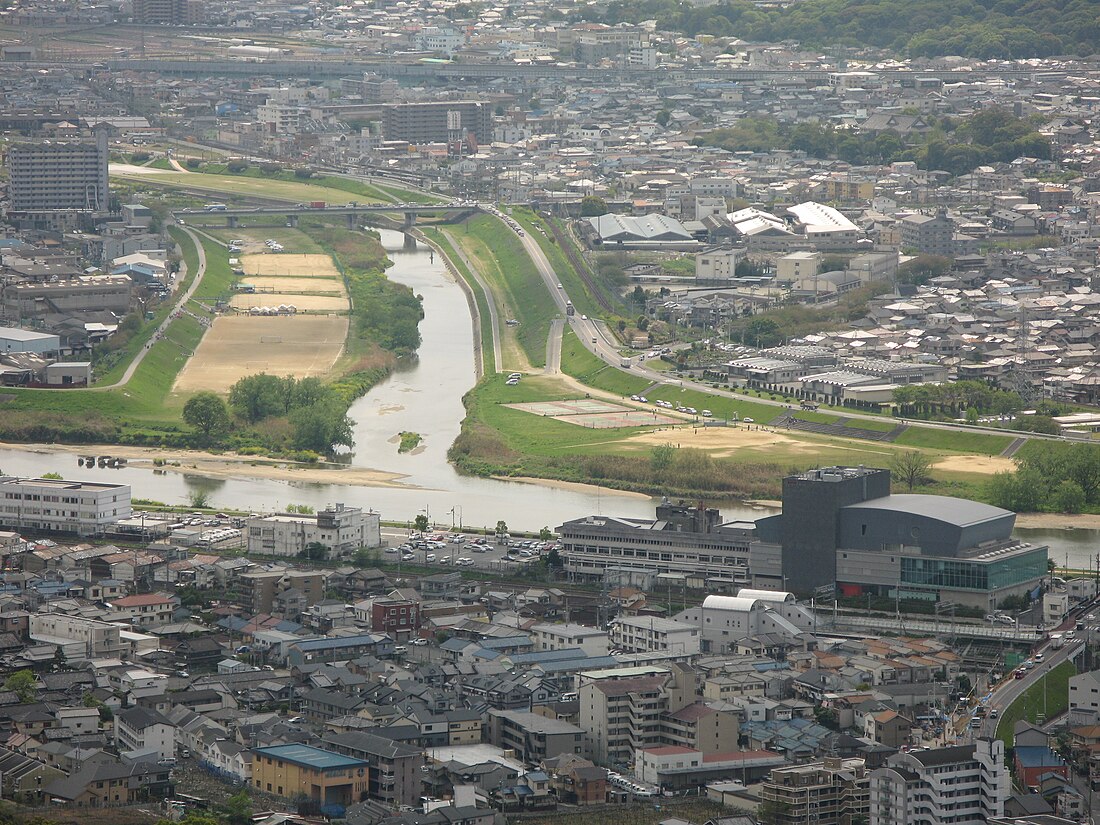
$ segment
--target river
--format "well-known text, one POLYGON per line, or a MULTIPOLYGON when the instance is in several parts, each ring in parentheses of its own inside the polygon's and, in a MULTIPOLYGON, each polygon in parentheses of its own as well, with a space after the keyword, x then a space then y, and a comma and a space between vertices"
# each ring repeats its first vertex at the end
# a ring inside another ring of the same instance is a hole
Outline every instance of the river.
MULTIPOLYGON (((377 510, 385 520, 410 521, 423 511, 437 524, 491 527, 501 518, 512 528, 534 530, 586 515, 603 513, 631 517, 652 517, 656 500, 605 489, 561 489, 544 485, 460 476, 447 461, 446 453, 458 434, 464 413, 462 397, 475 384, 474 335, 465 293, 448 272, 440 257, 424 246, 406 246, 402 233, 381 229, 382 241, 393 263, 386 275, 422 296, 425 316, 420 325, 422 342, 416 357, 353 404, 349 414, 355 424, 351 465, 401 474, 401 487, 373 487, 341 484, 336 469, 331 484, 245 478, 216 479, 184 472, 165 471, 137 462, 118 470, 92 470, 90 478, 131 484, 135 496, 170 503, 185 503, 193 490, 206 491, 215 506, 248 511, 271 511, 292 504, 307 504, 317 508, 337 502, 377 510), (422 446, 408 454, 397 453, 398 433, 404 429, 422 434, 422 446)), ((0 449, 0 466, 5 474, 35 476, 53 470, 69 478, 89 477, 88 471, 77 468, 78 453, 44 453, 25 449, 0 449)), ((743 518, 762 513, 732 502, 721 507, 728 518, 743 518)))
MULTIPOLYGON (((605 489, 561 489, 544 485, 462 476, 447 462, 446 453, 458 434, 464 413, 462 397, 475 383, 473 330, 466 295, 430 248, 406 245, 402 233, 381 229, 382 242, 394 263, 386 275, 422 295, 425 316, 420 325, 422 340, 418 356, 355 402, 348 413, 355 423, 351 465, 402 474, 402 487, 370 487, 338 483, 339 471, 333 471, 333 484, 245 478, 216 479, 194 474, 157 470, 139 462, 118 470, 95 470, 89 477, 131 484, 135 496, 173 503, 186 502, 191 491, 204 490, 216 506, 247 511, 271 511, 293 503, 319 507, 338 502, 377 510, 385 520, 410 521, 419 513, 427 513, 434 523, 491 527, 501 518, 513 529, 535 530, 594 513, 643 518, 653 516, 656 499, 605 489), (404 429, 423 435, 422 447, 408 454, 397 453, 397 434, 404 429)), ((1095 568, 1095 555, 1100 549, 1100 530, 1021 529, 1016 532, 1022 540, 1050 545, 1052 560, 1083 569, 1095 568)), ((0 466, 5 474, 31 476, 54 470, 69 478, 88 477, 88 471, 77 469, 78 453, 43 453, 30 449, 0 448, 0 466)), ((767 513, 732 501, 708 503, 719 508, 727 519, 753 519, 767 513)))

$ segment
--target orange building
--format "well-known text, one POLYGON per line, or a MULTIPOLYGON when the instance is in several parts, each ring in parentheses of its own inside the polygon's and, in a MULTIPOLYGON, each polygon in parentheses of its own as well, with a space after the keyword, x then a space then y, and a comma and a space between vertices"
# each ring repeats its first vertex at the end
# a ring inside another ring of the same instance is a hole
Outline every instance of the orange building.
POLYGON ((346 806, 365 800, 368 794, 368 762, 299 743, 253 749, 252 774, 253 785, 256 789, 287 798, 303 796, 324 805, 346 806))

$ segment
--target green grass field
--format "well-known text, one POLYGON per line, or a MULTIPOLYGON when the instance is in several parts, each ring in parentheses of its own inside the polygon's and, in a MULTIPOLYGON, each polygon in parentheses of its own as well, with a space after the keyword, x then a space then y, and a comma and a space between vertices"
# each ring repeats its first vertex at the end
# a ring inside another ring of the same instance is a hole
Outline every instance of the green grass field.
POLYGON ((563 332, 561 362, 561 368, 563 372, 594 388, 626 396, 639 393, 651 383, 648 379, 633 375, 603 361, 584 347, 572 329, 567 327, 563 332))
POLYGON ((995 456, 999 454, 1015 439, 1011 436, 991 434, 987 435, 979 432, 947 430, 913 426, 901 434, 894 443, 904 446, 936 449, 995 456))
POLYGON ((519 222, 538 244, 550 263, 558 279, 572 302, 577 312, 599 318, 607 314, 591 294, 583 281, 553 238, 552 234, 545 221, 529 209, 517 207, 511 210, 512 217, 519 222))
POLYGON ((363 202, 368 196, 360 193, 338 189, 312 182, 280 180, 276 178, 255 177, 246 175, 191 173, 193 172, 158 172, 149 174, 122 172, 112 172, 112 177, 156 187, 168 187, 193 190, 223 197, 228 201, 250 197, 285 201, 290 203, 320 201, 332 204, 343 204, 353 201, 363 202))
POLYGON ((446 231, 452 241, 460 245, 476 266, 493 293, 500 320, 517 319, 520 325, 504 328, 501 332, 502 356, 505 363, 497 367, 502 370, 544 366, 547 341, 551 320, 559 313, 542 279, 515 233, 494 216, 481 214, 468 221, 465 229, 455 228, 446 231))
POLYGON ((421 232, 441 249, 464 280, 468 288, 473 295, 477 306, 480 320, 480 342, 484 375, 493 375, 497 370, 493 345, 492 319, 489 309, 489 299, 454 248, 449 238, 439 229, 432 227, 422 227, 421 232))
POLYGON ((1012 734, 1015 723, 1022 719, 1032 723, 1038 722, 1045 712, 1045 718, 1049 719, 1062 713, 1068 706, 1068 680, 1077 672, 1072 662, 1067 661, 1060 664, 1049 671, 1045 678, 1038 681, 1027 690, 1001 714, 995 735, 1005 743, 1006 748, 1012 746, 1012 734))

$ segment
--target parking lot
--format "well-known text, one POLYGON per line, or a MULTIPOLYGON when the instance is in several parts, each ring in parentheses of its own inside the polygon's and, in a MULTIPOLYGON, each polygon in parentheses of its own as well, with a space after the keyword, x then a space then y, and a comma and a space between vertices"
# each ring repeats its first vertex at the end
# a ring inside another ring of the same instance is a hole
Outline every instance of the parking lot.
POLYGON ((384 558, 387 563, 394 564, 401 562, 418 565, 437 565, 442 568, 477 569, 495 572, 520 572, 526 565, 539 562, 539 549, 535 547, 525 548, 518 546, 526 542, 545 546, 544 552, 555 543, 524 539, 512 539, 509 546, 498 544, 494 537, 478 536, 463 536, 461 543, 451 540, 452 536, 464 534, 438 533, 420 536, 413 531, 389 528, 383 530, 384 558), (400 547, 411 545, 409 550, 402 554, 400 547), (525 549, 530 556, 525 557, 521 554, 525 549), (485 543, 475 545, 478 540, 485 543))

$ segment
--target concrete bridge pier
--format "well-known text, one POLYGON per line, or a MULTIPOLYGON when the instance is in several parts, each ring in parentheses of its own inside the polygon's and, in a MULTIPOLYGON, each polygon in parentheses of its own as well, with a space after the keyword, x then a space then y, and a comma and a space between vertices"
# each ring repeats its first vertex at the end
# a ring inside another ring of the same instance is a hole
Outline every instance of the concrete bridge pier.
POLYGON ((404 215, 404 222, 403 226, 407 228, 415 225, 417 216, 415 212, 405 212, 404 215))
POLYGON ((358 223, 358 216, 354 213, 350 213, 346 215, 347 227, 350 230, 356 230, 358 223))
POLYGON ((287 214, 286 219, 287 225, 293 227, 297 227, 299 223, 299 216, 296 214, 287 214))
POLYGON ((239 220, 238 216, 233 215, 229 215, 227 218, 227 228, 237 228, 239 224, 239 220))
POLYGON ((410 232, 403 232, 403 248, 408 251, 415 251, 417 248, 417 242, 415 237, 410 232))

